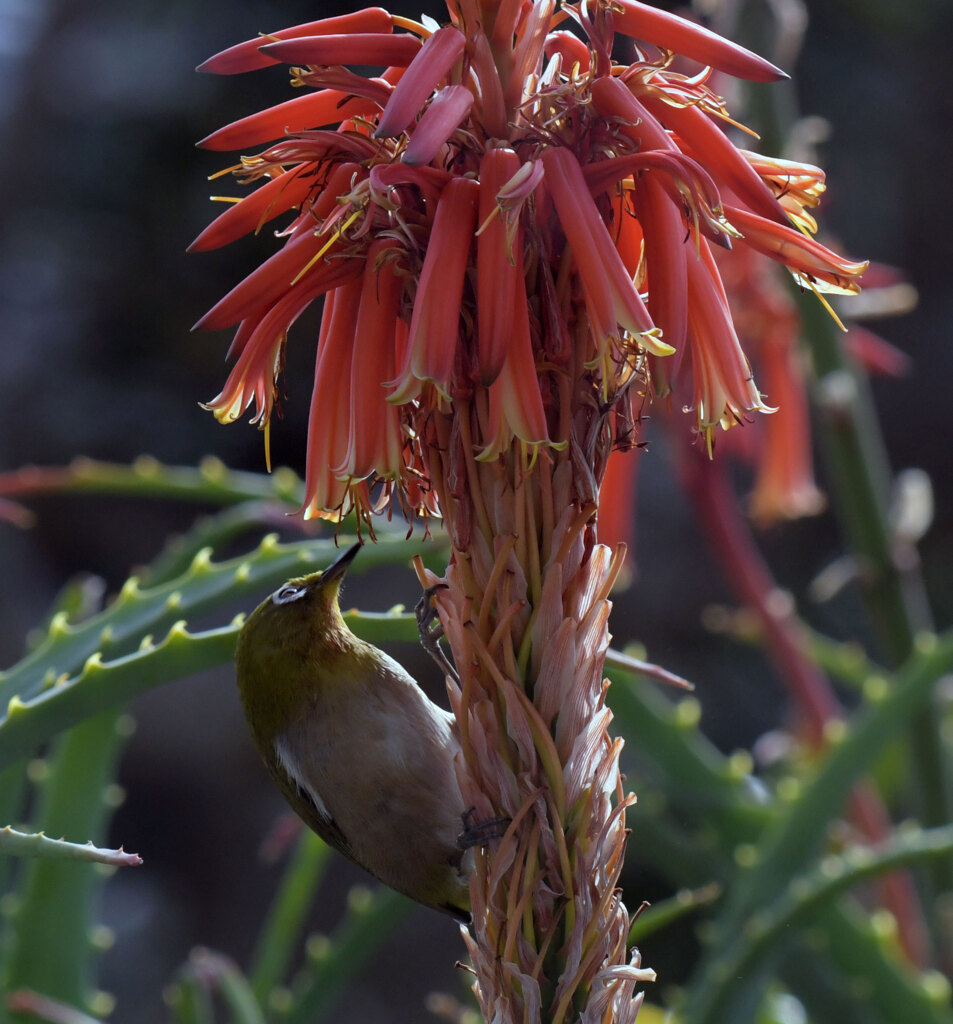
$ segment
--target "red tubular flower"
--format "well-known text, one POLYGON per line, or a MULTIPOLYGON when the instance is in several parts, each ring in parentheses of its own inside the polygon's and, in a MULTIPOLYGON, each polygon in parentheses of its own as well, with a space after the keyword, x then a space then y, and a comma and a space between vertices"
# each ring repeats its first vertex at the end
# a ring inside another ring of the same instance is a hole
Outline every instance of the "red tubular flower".
POLYGON ((754 383, 751 369, 734 329, 726 296, 707 242, 699 240, 700 259, 688 261, 688 310, 694 385, 693 403, 685 409, 695 410, 698 429, 705 435, 710 451, 713 443, 714 427, 720 424, 725 428, 741 421, 752 411, 772 411, 764 404, 754 383))
POLYGON ((639 337, 640 342, 656 355, 670 355, 675 349, 660 340, 645 305, 626 270, 609 233, 601 219, 578 162, 569 149, 545 149, 542 155, 548 189, 552 197, 561 226, 571 247, 585 297, 588 317, 593 326, 597 351, 600 356, 606 341, 617 334, 620 327, 639 337))
POLYGON ((634 192, 634 213, 642 227, 648 290, 648 308, 654 322, 661 330, 663 338, 677 351, 681 350, 685 342, 687 330, 687 306, 684 300, 686 294, 688 261, 696 256, 684 233, 680 211, 659 181, 659 173, 649 172, 642 175, 634 192))
POLYGON ((740 230, 748 245, 760 252, 787 265, 797 277, 805 279, 818 290, 835 292, 841 294, 855 294, 860 291, 856 278, 867 269, 868 263, 846 260, 814 240, 787 226, 780 225, 739 208, 726 206, 726 214, 734 226, 740 230))
POLYGON ((786 224, 786 216, 773 193, 721 130, 699 106, 683 106, 663 100, 658 94, 646 89, 641 98, 647 109, 675 133, 679 140, 681 149, 700 162, 723 189, 730 190, 762 217, 786 224))
POLYGON ((302 511, 305 519, 317 515, 329 515, 333 518, 338 514, 327 510, 341 510, 349 498, 349 481, 340 479, 335 469, 346 464, 351 417, 350 384, 352 375, 353 355, 352 350, 362 288, 361 280, 354 280, 328 296, 322 321, 309 420, 309 443, 305 478, 307 500, 302 511))
POLYGON ((778 329, 763 337, 759 346, 759 366, 768 393, 777 405, 778 413, 768 418, 763 427, 765 436, 759 448, 757 480, 750 502, 750 513, 755 522, 763 526, 782 519, 791 519, 816 514, 825 506, 824 498, 814 480, 808 405, 795 337, 786 331, 782 320, 778 329))
POLYGON ((424 382, 432 382, 443 397, 450 397, 450 381, 457 352, 458 324, 468 258, 476 222, 476 204, 479 188, 476 182, 465 178, 454 178, 449 182, 441 195, 434 220, 430 241, 420 274, 420 282, 411 322, 407 355, 394 391, 388 399, 395 404, 405 403, 417 397, 424 382))
POLYGON ((500 205, 499 195, 504 186, 519 172, 521 165, 518 155, 510 148, 488 150, 482 158, 480 166, 480 196, 477 259, 478 354, 477 359, 481 383, 488 387, 498 377, 506 357, 511 329, 516 323, 518 335, 529 337, 529 321, 523 260, 524 232, 519 218, 510 218, 500 205))
POLYGON ((629 36, 648 41, 662 49, 674 52, 736 77, 761 82, 775 81, 788 77, 785 73, 758 55, 713 33, 702 26, 635 0, 613 0, 614 17, 613 22, 615 30, 629 36))
POLYGON ((305 200, 314 187, 314 182, 295 169, 280 174, 266 183, 251 195, 231 206, 205 229, 188 248, 190 252, 211 250, 227 244, 252 231, 256 232, 268 221, 296 207, 305 200))
POLYGON ((448 26, 437 31, 426 41, 391 97, 379 120, 375 134, 379 139, 399 135, 417 115, 420 109, 452 67, 463 56, 466 40, 462 33, 454 27, 448 26))
MULTIPOLYGON (((351 117, 373 114, 379 105, 375 101, 361 97, 352 99, 339 90, 327 89, 299 97, 239 120, 214 132, 198 143, 198 147, 215 151, 224 151, 259 145, 287 134, 338 123, 351 117)), ((386 85, 378 80, 370 80, 374 83, 386 85)))
POLYGON ((368 8, 354 13, 307 23, 245 41, 220 52, 199 65, 198 71, 220 74, 233 74, 258 69, 279 63, 278 59, 262 53, 262 47, 267 41, 350 32, 365 32, 384 33, 394 30, 391 15, 381 8, 368 8))
POLYGON ((417 124, 409 144, 403 153, 402 161, 409 166, 426 165, 435 159, 440 149, 468 115, 475 99, 472 94, 465 86, 449 85, 439 90, 417 124))
POLYGON ((196 324, 197 328, 211 330, 219 329, 237 323, 258 308, 276 301, 290 291, 305 273, 320 284, 311 294, 312 299, 359 275, 364 267, 357 259, 335 259, 320 261, 319 254, 337 257, 341 255, 341 246, 335 242, 327 243, 307 230, 295 238, 232 290, 196 324))
POLYGON ((353 340, 343 339, 353 350, 350 381, 347 390, 350 398, 349 431, 346 458, 332 469, 344 480, 361 480, 373 474, 396 479, 403 467, 402 458, 403 440, 398 407, 380 400, 386 384, 395 374, 395 340, 400 298, 400 282, 390 258, 395 248, 387 242, 378 242, 371 247, 362 281, 353 340))
POLYGON ((262 53, 268 57, 287 63, 319 66, 335 64, 351 64, 407 67, 421 50, 422 44, 416 37, 408 35, 389 35, 381 33, 353 33, 342 35, 307 36, 265 44, 260 48, 262 53))

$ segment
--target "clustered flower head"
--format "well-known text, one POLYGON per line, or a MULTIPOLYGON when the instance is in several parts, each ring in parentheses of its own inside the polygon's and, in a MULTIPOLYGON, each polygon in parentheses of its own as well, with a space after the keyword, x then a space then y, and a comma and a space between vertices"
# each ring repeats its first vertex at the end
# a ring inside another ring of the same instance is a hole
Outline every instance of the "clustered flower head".
POLYGON ((324 295, 309 431, 305 514, 336 518, 354 506, 364 518, 396 498, 408 512, 439 513, 426 449, 430 414, 466 405, 473 458, 492 461, 517 442, 532 455, 569 444, 575 408, 595 404, 612 414, 612 443, 630 445, 643 400, 675 391, 710 449, 715 431, 771 410, 756 384, 737 336, 712 248, 747 247, 787 266, 803 285, 817 291, 853 292, 866 265, 846 260, 813 240, 812 209, 823 188, 822 172, 736 148, 723 129, 730 122, 722 99, 707 86, 712 69, 759 82, 783 77, 768 61, 690 22, 633 0, 585 0, 557 9, 553 0, 448 0, 448 23, 415 22, 377 8, 301 25, 233 46, 204 63, 201 70, 229 74, 286 62, 301 96, 226 126, 200 143, 213 150, 267 148, 230 169, 242 183, 261 182, 255 191, 226 210, 193 243, 192 249, 215 249, 288 214, 277 234, 285 244, 198 321, 207 330, 238 325, 230 352, 236 363, 223 389, 208 405, 223 423, 237 419, 254 403, 254 422, 265 428, 279 405, 279 380, 289 328, 310 304, 324 295), (672 70, 676 54, 701 66, 694 76, 672 70), (380 77, 361 77, 346 66, 381 66, 380 77))

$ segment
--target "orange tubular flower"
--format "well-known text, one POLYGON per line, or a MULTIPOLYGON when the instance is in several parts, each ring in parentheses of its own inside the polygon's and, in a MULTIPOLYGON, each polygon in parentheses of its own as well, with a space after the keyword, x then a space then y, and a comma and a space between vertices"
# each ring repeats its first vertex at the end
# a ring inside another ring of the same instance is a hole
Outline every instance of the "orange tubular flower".
POLYGON ((214 132, 201 144, 210 149, 267 145, 232 169, 239 182, 260 184, 198 236, 193 249, 214 249, 285 215, 282 248, 230 292, 197 325, 210 330, 236 325, 233 375, 210 406, 222 421, 235 420, 255 401, 255 420, 264 427, 273 411, 288 329, 307 305, 324 295, 309 431, 304 514, 338 519, 353 507, 362 524, 395 500, 406 514, 443 515, 451 545, 450 565, 433 599, 461 677, 448 683, 461 741, 460 791, 477 816, 512 821, 497 847, 478 853, 471 883, 474 925, 468 940, 482 1009, 493 1021, 632 1021, 642 1000, 635 987, 653 976, 626 947, 629 917, 615 890, 624 851, 626 805, 602 682, 610 590, 625 556, 597 542, 599 494, 611 450, 638 447, 638 417, 653 394, 681 394, 710 450, 714 433, 768 411, 732 323, 712 243, 778 261, 810 289, 853 291, 865 265, 843 259, 810 239, 822 172, 737 149, 724 131, 725 103, 706 84, 711 68, 764 83, 785 76, 767 61, 697 25, 634 0, 579 0, 556 9, 555 0, 448 0, 447 24, 419 24, 378 8, 309 23, 236 45, 205 62, 201 69, 224 75, 286 62, 303 96, 214 132), (611 57, 617 33, 640 40, 635 62, 620 66, 611 57), (676 54, 706 66, 692 78, 670 70, 676 54), (364 78, 342 64, 381 66, 380 78, 364 78))

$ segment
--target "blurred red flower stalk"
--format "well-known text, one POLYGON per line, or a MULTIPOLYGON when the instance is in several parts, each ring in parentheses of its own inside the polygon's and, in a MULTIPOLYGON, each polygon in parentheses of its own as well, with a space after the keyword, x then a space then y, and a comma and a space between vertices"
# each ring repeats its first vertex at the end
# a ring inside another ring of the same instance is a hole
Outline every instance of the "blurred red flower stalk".
POLYGON ((463 753, 461 788, 477 819, 512 820, 498 846, 478 854, 471 884, 474 928, 467 936, 481 1005, 488 1021, 630 1021, 638 1011, 637 983, 654 977, 626 947, 628 916, 616 887, 624 853, 626 805, 602 678, 611 587, 625 555, 597 543, 599 495, 610 451, 636 445, 642 404, 690 379, 686 407, 710 451, 715 431, 767 410, 738 339, 712 247, 746 247, 786 265, 804 285, 818 291, 854 292, 865 265, 843 259, 810 238, 822 172, 738 150, 723 132, 724 102, 705 84, 712 68, 760 82, 782 77, 773 65, 697 25, 632 0, 581 2, 556 11, 554 0, 448 0, 449 23, 414 22, 377 8, 303 25, 234 46, 201 65, 206 72, 235 73, 286 62, 304 95, 216 131, 201 144, 215 150, 267 145, 231 169, 240 181, 262 183, 201 233, 192 249, 220 247, 290 211, 282 248, 230 292, 197 325, 210 330, 238 325, 230 352, 236 366, 210 408, 227 423, 255 405, 254 421, 266 427, 275 410, 288 328, 311 302, 325 295, 315 370, 303 514, 338 518, 353 508, 362 523, 395 500, 407 513, 441 514, 451 539, 451 563, 434 600, 460 674, 449 686, 463 753), (705 66, 691 77, 671 70, 676 54, 705 66), (381 77, 361 78, 347 64, 380 65, 381 77), (613 47, 631 54, 630 64, 613 61, 613 47))

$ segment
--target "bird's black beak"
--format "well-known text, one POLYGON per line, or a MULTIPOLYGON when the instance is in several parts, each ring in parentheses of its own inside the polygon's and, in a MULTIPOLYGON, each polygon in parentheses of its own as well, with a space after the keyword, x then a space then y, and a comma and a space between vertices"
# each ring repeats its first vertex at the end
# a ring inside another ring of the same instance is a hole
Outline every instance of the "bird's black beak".
POLYGON ((363 545, 360 543, 356 543, 339 555, 323 572, 321 576, 321 584, 324 585, 330 583, 339 582, 344 576, 350 564, 363 545))

